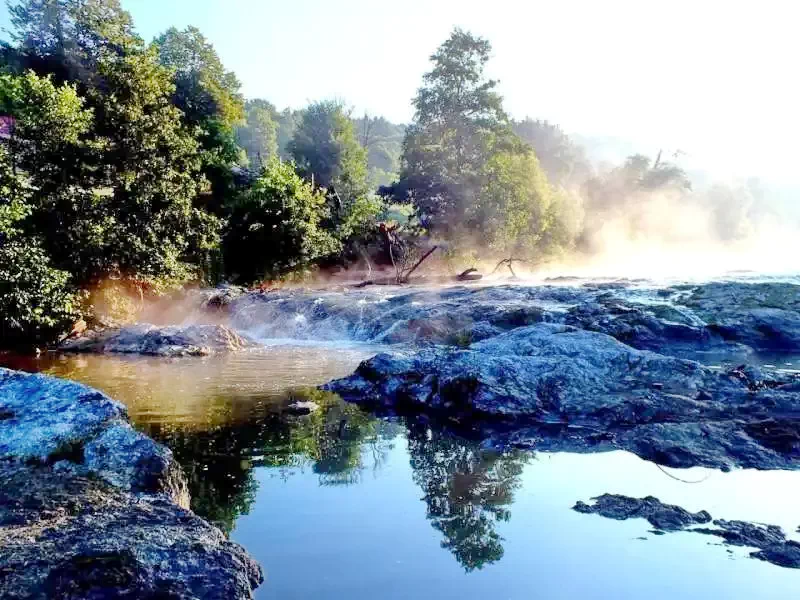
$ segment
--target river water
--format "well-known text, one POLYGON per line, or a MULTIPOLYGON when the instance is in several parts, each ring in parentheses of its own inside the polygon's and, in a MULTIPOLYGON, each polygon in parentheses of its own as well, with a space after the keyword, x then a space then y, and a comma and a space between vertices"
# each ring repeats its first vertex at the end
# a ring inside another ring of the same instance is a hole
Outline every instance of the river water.
POLYGON ((261 599, 312 598, 338 599, 415 598, 459 599, 598 598, 786 598, 800 586, 800 573, 748 558, 748 549, 722 547, 715 538, 687 532, 655 535, 645 520, 615 521, 570 510, 575 503, 608 492, 640 497, 650 495, 691 510, 708 510, 714 517, 775 523, 794 533, 800 524, 800 472, 665 470, 625 452, 586 454, 488 451, 473 441, 456 438, 423 422, 375 417, 330 395, 309 388, 351 372, 360 361, 378 351, 373 345, 308 343, 286 344, 225 356, 171 360, 108 355, 57 356, 5 360, 6 366, 50 373, 91 385, 126 403, 135 426, 171 447, 189 477, 193 509, 225 530, 262 564, 267 579, 256 595, 261 599), (322 408, 308 417, 288 414, 287 399, 314 399, 322 408))

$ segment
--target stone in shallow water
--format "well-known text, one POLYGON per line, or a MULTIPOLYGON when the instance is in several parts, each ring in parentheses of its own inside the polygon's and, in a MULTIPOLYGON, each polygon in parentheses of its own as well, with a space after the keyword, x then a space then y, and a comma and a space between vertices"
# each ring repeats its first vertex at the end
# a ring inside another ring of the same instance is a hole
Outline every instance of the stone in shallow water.
POLYGON ((676 467, 703 466, 726 469, 736 466, 763 468, 797 468, 799 450, 791 437, 800 407, 800 394, 791 375, 766 375, 751 367, 721 372, 690 361, 634 349, 607 335, 555 324, 543 323, 516 329, 471 345, 467 349, 425 348, 413 354, 382 354, 363 362, 352 376, 329 383, 326 387, 351 401, 435 415, 459 422, 477 434, 525 447, 540 447, 541 440, 554 437, 547 429, 559 425, 570 430, 568 439, 556 432, 564 447, 549 442, 550 450, 573 449, 582 437, 587 449, 601 440, 606 447, 628 449, 649 460, 676 467), (769 420, 775 421, 770 428, 750 427, 769 420))
POLYGON ((60 349, 73 352, 120 353, 150 355, 163 357, 202 356, 245 349, 250 343, 231 329, 222 325, 157 326, 146 324, 137 324, 116 329, 111 329, 98 332, 92 332, 82 337, 66 341, 60 349))
POLYGON ((726 545, 758 548, 749 556, 780 566, 790 568, 800 568, 800 543, 792 540, 787 540, 782 529, 778 526, 735 520, 718 519, 713 521, 714 527, 699 527, 695 525, 711 523, 711 515, 705 511, 692 513, 678 506, 666 504, 651 496, 641 499, 615 494, 604 494, 593 499, 594 504, 578 501, 572 509, 585 514, 595 514, 615 520, 626 520, 632 518, 645 518, 657 529, 652 533, 660 535, 668 532, 685 531, 722 538, 726 545))
POLYGON ((624 520, 632 518, 644 518, 654 527, 663 531, 673 531, 685 528, 690 525, 710 523, 711 515, 705 511, 692 513, 678 506, 661 503, 658 499, 652 496, 639 499, 613 494, 605 494, 592 499, 595 503, 590 505, 580 501, 572 508, 578 512, 586 514, 598 514, 605 517, 617 520, 624 520))

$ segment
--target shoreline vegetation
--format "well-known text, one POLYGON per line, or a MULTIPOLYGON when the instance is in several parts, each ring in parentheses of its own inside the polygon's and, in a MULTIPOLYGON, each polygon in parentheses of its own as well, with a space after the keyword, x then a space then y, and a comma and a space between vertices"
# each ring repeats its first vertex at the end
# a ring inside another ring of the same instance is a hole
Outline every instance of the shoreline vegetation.
POLYGON ((357 115, 342 101, 319 100, 301 109, 278 109, 266 99, 245 99, 235 73, 227 70, 211 43, 195 27, 170 28, 149 43, 138 36, 131 17, 116 0, 7 0, 11 18, 8 40, 0 42, 0 108, 5 134, 0 140, 0 348, 30 349, 48 347, 87 323, 134 323, 146 302, 187 285, 235 284, 268 288, 272 283, 322 280, 343 272, 375 281, 405 282, 425 258, 438 272, 469 277, 471 267, 491 264, 511 273, 579 252, 597 251, 608 230, 631 231, 652 220, 651 208, 667 205, 701 210, 712 218, 710 234, 725 242, 745 237, 760 212, 752 189, 716 187, 707 194, 694 194, 688 175, 664 152, 653 158, 635 154, 617 167, 596 167, 584 151, 555 124, 529 118, 517 121, 506 112, 495 82, 484 73, 493 52, 489 41, 457 28, 434 52, 413 102, 414 116, 409 124, 393 124, 381 116, 357 115))

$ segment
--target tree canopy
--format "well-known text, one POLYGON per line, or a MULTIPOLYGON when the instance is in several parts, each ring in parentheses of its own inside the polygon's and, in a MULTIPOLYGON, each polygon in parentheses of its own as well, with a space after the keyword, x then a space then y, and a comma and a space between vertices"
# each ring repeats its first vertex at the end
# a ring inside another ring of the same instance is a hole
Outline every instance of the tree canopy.
POLYGON ((367 194, 367 159, 366 152, 357 139, 354 126, 343 104, 337 101, 324 101, 310 104, 303 112, 288 148, 290 154, 296 162, 299 172, 309 180, 313 179, 315 185, 324 188, 337 195, 341 202, 348 202, 367 194))
POLYGON ((413 102, 415 113, 414 122, 408 127, 404 143, 400 178, 393 190, 396 199, 413 201, 422 220, 430 229, 445 233, 462 222, 468 207, 475 203, 481 184, 481 171, 492 153, 501 149, 513 147, 517 141, 511 132, 507 116, 502 107, 502 100, 495 90, 497 82, 486 77, 484 71, 490 57, 491 47, 488 41, 457 28, 430 58, 434 68, 423 76, 423 84, 413 102))

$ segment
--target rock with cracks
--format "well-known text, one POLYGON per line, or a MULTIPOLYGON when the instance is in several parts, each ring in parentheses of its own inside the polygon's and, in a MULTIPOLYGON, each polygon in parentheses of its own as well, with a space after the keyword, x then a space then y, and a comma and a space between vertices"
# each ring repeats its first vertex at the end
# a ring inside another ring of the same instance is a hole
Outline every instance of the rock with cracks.
POLYGON ((422 349, 414 353, 384 353, 362 363, 353 375, 325 386, 351 401, 392 409, 425 413, 464 426, 498 445, 559 450, 626 449, 654 462, 675 467, 704 466, 725 469, 736 467, 795 469, 800 463, 797 417, 800 412, 800 391, 792 375, 769 375, 751 367, 721 371, 690 361, 632 348, 610 336, 562 325, 544 323, 515 329, 460 350, 439 347, 422 349))
POLYGON ((0 598, 98 599, 102 598, 171 599, 247 599, 263 578, 259 567, 240 546, 227 540, 220 531, 189 511, 185 479, 169 450, 131 429, 123 406, 91 388, 64 380, 0 369, 0 598))

